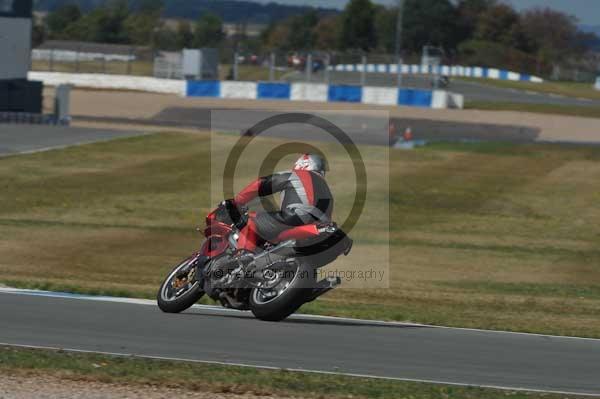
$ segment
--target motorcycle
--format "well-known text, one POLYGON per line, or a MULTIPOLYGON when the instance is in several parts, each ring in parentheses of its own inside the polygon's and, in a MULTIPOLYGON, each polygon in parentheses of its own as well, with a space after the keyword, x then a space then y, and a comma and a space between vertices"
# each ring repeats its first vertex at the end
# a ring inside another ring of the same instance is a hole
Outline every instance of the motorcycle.
POLYGON ((205 239, 199 251, 176 266, 162 283, 157 295, 157 302, 160 309, 168 313, 178 313, 187 309, 206 295, 225 307, 240 310, 249 310, 259 319, 267 321, 280 321, 292 314, 303 304, 314 300, 339 285, 342 280, 338 277, 328 277, 318 281, 319 269, 335 260, 338 256, 350 254, 353 241, 334 223, 316 223, 293 227, 284 231, 274 240, 264 242, 253 252, 238 250, 240 231, 253 214, 245 207, 238 208, 232 200, 223 202, 206 216, 205 239))

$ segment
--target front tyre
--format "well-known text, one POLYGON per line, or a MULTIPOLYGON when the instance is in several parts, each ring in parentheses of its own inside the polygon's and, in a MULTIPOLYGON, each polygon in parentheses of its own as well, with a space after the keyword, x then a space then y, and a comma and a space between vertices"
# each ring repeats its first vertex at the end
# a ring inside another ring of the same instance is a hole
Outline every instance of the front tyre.
POLYGON ((197 277, 198 269, 198 256, 196 255, 185 260, 175 267, 161 285, 157 295, 157 302, 158 306, 163 312, 170 313, 178 313, 187 309, 197 302, 204 294, 201 286, 200 281, 197 277))
POLYGON ((313 267, 302 263, 298 264, 282 263, 269 269, 271 275, 266 275, 266 283, 260 288, 253 288, 250 293, 249 302, 250 309, 256 318, 266 321, 281 321, 296 311, 304 304, 315 286, 315 279, 313 267))

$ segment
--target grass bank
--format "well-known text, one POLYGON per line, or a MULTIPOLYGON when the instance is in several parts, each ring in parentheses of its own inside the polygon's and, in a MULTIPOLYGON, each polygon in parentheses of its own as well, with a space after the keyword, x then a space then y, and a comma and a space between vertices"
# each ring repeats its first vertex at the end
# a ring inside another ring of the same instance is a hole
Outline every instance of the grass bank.
POLYGON ((550 399, 557 399, 565 396, 557 395, 431 384, 295 372, 283 370, 264 370, 240 367, 154 360, 130 357, 115 357, 92 354, 76 354, 59 351, 40 350, 0 347, 0 374, 7 373, 15 374, 24 373, 30 378, 35 378, 35 372, 54 375, 67 380, 97 381, 108 384, 115 383, 125 383, 133 387, 163 387, 181 388, 191 392, 205 392, 271 396, 276 397, 292 396, 306 398, 399 398, 494 399, 504 398, 529 399, 545 398, 550 399))
POLYGON ((499 111, 510 111, 529 112, 542 114, 559 115, 573 116, 593 118, 600 118, 600 107, 588 106, 567 105, 545 104, 532 104, 524 103, 502 102, 472 101, 466 101, 465 106, 466 109, 473 109, 499 111))
POLYGON ((593 83, 561 82, 556 82, 546 81, 542 83, 538 83, 515 81, 509 81, 489 79, 465 78, 452 78, 454 79, 487 85, 500 88, 521 90, 526 91, 531 91, 539 93, 560 95, 569 97, 584 98, 600 100, 600 91, 594 89, 593 83))
MULTIPOLYGON (((600 185, 600 148, 538 144, 437 144, 411 151, 391 151, 390 196, 377 195, 377 181, 369 181, 376 202, 369 204, 369 212, 378 212, 388 200, 390 208, 390 289, 338 289, 301 309, 311 313, 552 334, 600 337, 600 295, 594 287, 600 285, 600 185)), ((212 205, 208 194, 209 142, 208 135, 166 133, 0 159, 0 281, 11 285, 92 293, 151 297, 172 265, 199 247, 201 237, 194 229, 212 205)), ((381 250, 385 232, 381 223, 367 223, 351 233, 357 244, 351 255, 335 263, 367 261, 372 254, 381 250)), ((338 159, 331 159, 332 169, 328 177, 337 200, 336 211, 342 213, 351 206, 349 172, 338 159)), ((377 154, 364 147, 365 161, 378 164, 377 154)), ((253 169, 239 171, 249 181, 253 169)), ((220 143, 236 139, 232 136, 219 136, 220 143)))
MULTIPOLYGON (((102 60, 71 62, 64 62, 56 61, 52 63, 48 61, 33 60, 32 65, 32 71, 48 72, 47 71, 71 73, 101 73, 122 75, 143 76, 154 76, 154 63, 151 61, 133 61, 129 63, 121 61, 112 61, 102 62, 102 60)), ((269 80, 269 68, 264 66, 243 64, 238 66, 238 79, 242 81, 265 81, 269 80)), ((231 64, 219 64, 219 80, 226 80, 232 66, 231 64)), ((284 75, 289 74, 291 70, 285 70, 277 69, 274 74, 274 80, 281 79, 284 75)))
POLYGON ((112 61, 102 62, 102 60, 71 62, 66 62, 54 61, 54 62, 38 60, 33 60, 31 69, 32 71, 47 72, 51 70, 53 72, 76 73, 100 73, 139 76, 153 76, 154 72, 154 63, 151 61, 131 61, 130 63, 122 61, 112 61))

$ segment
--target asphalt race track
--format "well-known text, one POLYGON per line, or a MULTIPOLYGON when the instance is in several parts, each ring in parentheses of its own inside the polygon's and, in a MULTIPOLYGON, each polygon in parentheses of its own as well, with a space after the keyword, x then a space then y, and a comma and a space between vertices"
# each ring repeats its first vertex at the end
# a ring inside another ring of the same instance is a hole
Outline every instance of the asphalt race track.
MULTIPOLYGON (((149 119, 136 119, 107 117, 75 116, 75 120, 91 122, 134 123, 170 127, 180 127, 200 129, 212 129, 217 131, 239 133, 248 129, 254 124, 271 116, 287 114, 282 111, 257 110, 210 107, 168 107, 149 119)), ((480 141, 535 142, 540 134, 538 129, 517 125, 504 125, 488 123, 458 122, 439 121, 415 118, 392 118, 391 122, 396 126, 399 136, 408 127, 412 128, 415 140, 438 141, 458 141, 469 140, 480 141)), ((389 145, 388 120, 380 117, 360 115, 356 116, 334 112, 326 112, 322 116, 338 126, 357 144, 389 145)), ((275 127, 265 132, 265 136, 269 136, 324 141, 329 136, 309 125, 294 124, 275 127)))
POLYGON ((18 125, 0 125, 0 157, 14 154, 36 152, 45 150, 109 140, 143 134, 139 132, 132 132, 114 131, 103 129, 95 129, 79 128, 60 126, 34 125, 18 125))
POLYGON ((199 306, 179 315, 163 314, 151 301, 107 299, 34 292, 0 289, 0 344, 35 346, 213 362, 403 379, 569 393, 600 395, 600 340, 556 337, 376 322, 309 316, 295 316, 281 323, 269 323, 256 320, 248 313, 199 306))
MULTIPOLYGON (((295 316, 282 323, 267 323, 256 320, 248 313, 198 306, 180 315, 163 314, 151 301, 110 299, 15 290, 0 288, 0 344, 58 348, 74 350, 277 368, 456 384, 595 395, 600 396, 600 340, 584 339, 445 328, 397 323, 388 323, 309 316, 295 316)), ((107 130, 21 125, 0 126, 0 156, 69 146, 141 134, 133 132, 112 132, 107 130)), ((263 117, 260 110, 257 116, 241 116, 239 121, 222 120, 222 129, 233 127, 250 119, 263 117)), ((156 117, 165 120, 173 117, 183 119, 186 109, 175 109, 156 117)), ((348 127, 354 140, 361 141, 363 127, 352 130, 351 122, 348 127)), ((366 120, 367 125, 382 122, 366 120)))

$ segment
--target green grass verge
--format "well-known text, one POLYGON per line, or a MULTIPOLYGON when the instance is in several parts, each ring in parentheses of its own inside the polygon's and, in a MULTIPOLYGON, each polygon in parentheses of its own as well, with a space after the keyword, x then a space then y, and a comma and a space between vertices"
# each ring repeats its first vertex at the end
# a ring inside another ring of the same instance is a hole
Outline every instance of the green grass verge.
POLYGON ((74 62, 55 62, 51 64, 47 61, 33 60, 31 70, 47 72, 45 71, 72 73, 100 73, 139 76, 153 76, 154 72, 154 63, 151 61, 134 61, 130 63, 119 61, 111 61, 103 63, 102 61, 82 61, 78 63, 74 62))
POLYGON ((533 91, 539 93, 563 95, 569 97, 576 97, 600 100, 600 91, 594 89, 593 83, 559 82, 546 81, 542 83, 538 83, 514 81, 508 81, 488 79, 466 78, 454 78, 452 79, 467 81, 501 88, 533 91))
MULTIPOLYGON (((238 80, 243 81, 268 81, 270 76, 269 68, 267 67, 255 65, 238 65, 238 80)), ((219 70, 219 75, 221 80, 225 80, 233 65, 227 64, 221 64, 219 70)), ((278 69, 274 71, 274 79, 277 80, 294 70, 280 70, 278 69)))
POLYGON ((486 281, 471 281, 467 282, 439 282, 442 286, 458 288, 462 290, 494 292, 499 294, 516 295, 526 295, 530 297, 541 297, 550 295, 554 297, 590 299, 600 299, 600 286, 596 286, 572 285, 567 283, 563 284, 509 283, 486 281))
POLYGON ((499 102, 471 101, 467 100, 465 104, 466 109, 492 110, 497 111, 515 111, 557 115, 576 116, 594 118, 600 118, 600 107, 588 106, 566 105, 544 104, 513 103, 509 102, 499 102))
MULTIPOLYGON (((264 370, 252 368, 124 357, 42 350, 0 347, 0 374, 26 372, 31 379, 31 373, 55 374, 61 378, 138 385, 183 388, 191 392, 196 391, 220 393, 257 394, 278 397, 292 395, 299 397, 368 398, 419 398, 423 399, 434 398, 488 399, 505 398, 545 398, 550 399, 564 397, 560 395, 432 384, 298 372, 292 372, 284 370, 264 370)), ((577 397, 569 394, 569 398, 577 397)))
MULTIPOLYGON (((154 72, 153 62, 145 61, 134 61, 128 66, 127 62, 113 61, 104 63, 100 61, 83 61, 78 64, 74 62, 54 62, 51 66, 48 61, 32 61, 32 71, 47 71, 71 73, 100 73, 139 76, 153 76, 154 72)), ((238 80, 245 81, 267 81, 269 78, 269 68, 256 65, 238 65, 238 80)), ((219 80, 225 80, 230 72, 231 64, 221 64, 219 67, 219 80)), ((284 75, 289 73, 292 70, 276 70, 274 76, 275 80, 281 79, 284 75)))

